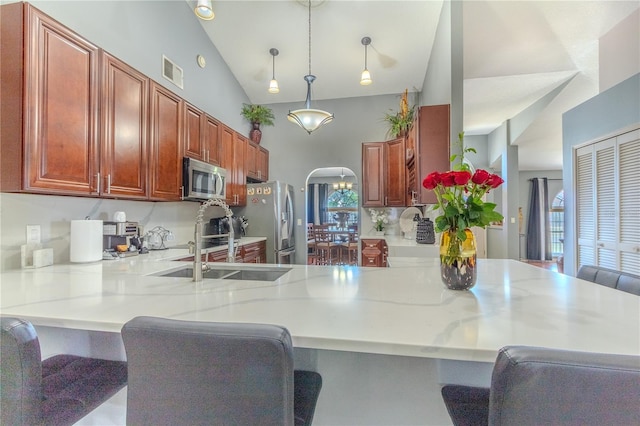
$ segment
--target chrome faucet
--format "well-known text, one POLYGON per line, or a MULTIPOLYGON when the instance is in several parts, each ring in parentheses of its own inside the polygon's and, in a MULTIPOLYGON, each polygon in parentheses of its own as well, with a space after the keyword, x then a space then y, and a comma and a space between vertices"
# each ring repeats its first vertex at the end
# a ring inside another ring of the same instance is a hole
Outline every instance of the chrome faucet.
POLYGON ((198 212, 195 225, 194 240, 195 244, 194 251, 193 280, 197 282, 203 280, 203 271, 202 256, 201 252, 203 239, 203 221, 204 211, 211 206, 218 206, 224 209, 227 218, 229 223, 228 244, 227 262, 231 263, 235 261, 234 234, 232 219, 233 213, 224 200, 218 199, 210 199, 200 205, 198 212))

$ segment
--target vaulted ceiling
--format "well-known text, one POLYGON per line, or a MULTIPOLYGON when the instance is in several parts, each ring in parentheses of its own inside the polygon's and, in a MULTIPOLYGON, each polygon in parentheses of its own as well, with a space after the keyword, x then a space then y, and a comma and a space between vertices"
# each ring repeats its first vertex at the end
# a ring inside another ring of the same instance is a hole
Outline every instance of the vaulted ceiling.
MULTIPOLYGON (((562 168, 561 114, 598 93, 598 39, 640 7, 640 1, 477 1, 464 1, 463 11, 464 85, 464 129, 467 135, 487 134, 554 90, 558 92, 517 139, 521 170, 558 170, 562 168)), ((311 0, 311 72, 318 77, 313 84, 313 100, 401 93, 407 88, 421 92, 443 4, 441 0, 354 0, 311 0), (374 83, 368 86, 360 86, 359 79, 364 63, 364 48, 360 41, 366 35, 372 39, 368 52, 368 66, 374 83)), ((253 103, 304 102, 306 85, 302 77, 309 72, 309 51, 308 4, 306 0, 254 1, 213 0, 216 19, 200 23, 253 103), (276 57, 275 74, 280 86, 280 94, 268 94, 267 87, 272 75, 272 57, 268 50, 274 47, 281 53, 276 57)))

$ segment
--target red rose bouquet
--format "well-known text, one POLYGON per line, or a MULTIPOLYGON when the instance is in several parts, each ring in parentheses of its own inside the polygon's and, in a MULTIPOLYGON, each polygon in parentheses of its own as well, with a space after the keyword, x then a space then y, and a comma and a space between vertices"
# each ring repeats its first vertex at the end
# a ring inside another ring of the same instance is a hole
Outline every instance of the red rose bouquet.
MULTIPOLYGON (((468 163, 464 163, 464 153, 476 151, 472 148, 466 148, 461 150, 460 163, 454 166, 454 170, 442 173, 434 172, 425 177, 421 185, 429 190, 433 190, 437 198, 437 203, 434 209, 439 209, 443 213, 435 219, 435 230, 444 234, 441 243, 441 265, 443 280, 448 287, 453 289, 468 288, 475 283, 475 246, 470 228, 477 226, 483 228, 493 222, 503 221, 503 216, 494 210, 497 204, 483 201, 483 197, 492 189, 499 187, 504 182, 501 177, 482 169, 472 171, 468 163), (471 237, 470 244, 465 243, 469 235, 471 237), (464 253, 468 251, 472 253, 470 258, 464 253)), ((459 143, 462 148, 463 142, 463 133, 459 133, 459 143)), ((455 161, 457 155, 452 155, 451 162, 455 161)))
MULTIPOLYGON (((492 189, 499 187, 504 181, 499 175, 492 174, 485 170, 479 169, 472 173, 469 165, 464 162, 464 153, 476 151, 472 148, 467 148, 462 151, 460 163, 454 166, 454 170, 442 173, 434 172, 425 177, 421 185, 429 190, 433 190, 436 195, 437 204, 433 209, 441 209, 442 214, 435 219, 435 231, 440 232, 450 230, 456 232, 461 240, 465 241, 464 230, 475 226, 483 228, 493 222, 503 221, 503 216, 494 210, 497 204, 483 201, 483 196, 492 189)), ((459 142, 462 146, 463 133, 459 133, 459 142)), ((453 155, 450 161, 454 161, 457 155, 453 155)))

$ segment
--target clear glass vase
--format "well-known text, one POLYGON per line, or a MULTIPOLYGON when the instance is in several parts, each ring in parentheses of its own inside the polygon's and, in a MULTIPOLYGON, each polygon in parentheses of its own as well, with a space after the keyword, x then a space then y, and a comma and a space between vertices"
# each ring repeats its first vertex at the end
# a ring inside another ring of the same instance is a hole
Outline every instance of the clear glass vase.
POLYGON ((447 288, 453 290, 467 290, 475 286, 477 275, 476 252, 475 237, 470 229, 464 229, 466 239, 462 240, 457 236, 456 231, 446 231, 441 234, 440 249, 440 263, 441 279, 447 288))

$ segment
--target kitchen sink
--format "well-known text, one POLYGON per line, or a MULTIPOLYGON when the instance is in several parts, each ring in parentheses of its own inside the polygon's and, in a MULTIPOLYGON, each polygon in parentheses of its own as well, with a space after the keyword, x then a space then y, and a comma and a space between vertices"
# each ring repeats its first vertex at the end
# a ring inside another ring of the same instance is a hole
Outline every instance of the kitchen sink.
MULTIPOLYGON (((241 280, 264 281, 274 281, 276 280, 291 270, 291 268, 268 268, 248 267, 213 267, 203 272, 203 278, 208 279, 228 279, 241 280)), ((157 276, 168 277, 193 278, 193 268, 189 266, 183 268, 166 272, 162 272, 155 274, 157 276)))

